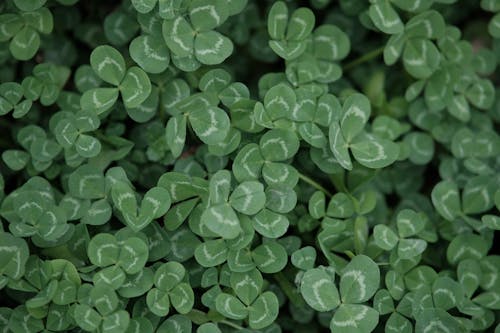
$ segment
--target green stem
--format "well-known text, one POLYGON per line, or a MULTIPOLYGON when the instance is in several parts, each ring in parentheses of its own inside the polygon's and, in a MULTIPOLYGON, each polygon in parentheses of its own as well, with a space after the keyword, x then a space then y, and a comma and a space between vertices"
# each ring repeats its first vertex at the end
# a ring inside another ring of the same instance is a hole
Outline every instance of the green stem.
POLYGON ((332 193, 326 189, 321 185, 317 182, 309 177, 299 172, 299 179, 300 179, 305 182, 312 186, 318 190, 323 192, 324 193, 329 197, 333 196, 332 195, 332 193))
POLYGON ((222 320, 217 323, 219 323, 224 324, 228 326, 232 327, 238 330, 244 330, 245 328, 241 326, 230 321, 224 320, 222 320))
POLYGON ((361 56, 346 64, 343 68, 344 71, 348 71, 363 63, 367 62, 377 57, 381 54, 383 53, 384 47, 385 46, 378 48, 367 53, 362 56, 361 56))
POLYGON ((303 299, 299 295, 297 292, 297 288, 295 288, 282 272, 278 272, 273 275, 273 276, 278 283, 282 290, 293 304, 299 307, 300 307, 305 304, 304 303, 303 299))

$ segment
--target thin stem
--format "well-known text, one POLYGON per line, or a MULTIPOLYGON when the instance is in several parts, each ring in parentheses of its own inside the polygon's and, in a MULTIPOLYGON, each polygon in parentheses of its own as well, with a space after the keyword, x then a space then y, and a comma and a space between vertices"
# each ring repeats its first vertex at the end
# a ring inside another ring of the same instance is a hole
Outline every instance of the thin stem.
POLYGON ((348 71, 363 63, 367 62, 377 57, 381 54, 383 53, 384 47, 385 46, 378 48, 367 53, 361 56, 346 64, 343 68, 344 71, 348 71))
POLYGON ((331 192, 326 189, 321 185, 317 182, 309 177, 299 172, 299 179, 300 179, 305 182, 312 186, 318 190, 323 192, 324 193, 329 197, 333 196, 332 195, 331 192))
POLYGON ((244 330, 245 328, 239 325, 229 321, 225 320, 222 320, 217 323, 219 323, 224 324, 228 326, 232 327, 238 330, 244 330))
POLYGON ((278 283, 282 290, 293 304, 300 307, 304 304, 303 300, 302 299, 297 292, 297 290, 282 272, 278 272, 273 275, 273 276, 278 283))

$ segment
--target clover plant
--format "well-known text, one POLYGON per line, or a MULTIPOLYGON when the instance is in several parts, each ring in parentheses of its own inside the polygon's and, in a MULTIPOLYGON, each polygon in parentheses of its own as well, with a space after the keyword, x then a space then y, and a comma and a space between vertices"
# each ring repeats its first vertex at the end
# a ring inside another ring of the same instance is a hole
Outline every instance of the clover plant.
POLYGON ((321 333, 417 333, 500 332, 500 257, 497 250, 500 210, 500 4, 498 0, 70 0, 2 0, 0 12, 0 332, 195 333, 321 333))

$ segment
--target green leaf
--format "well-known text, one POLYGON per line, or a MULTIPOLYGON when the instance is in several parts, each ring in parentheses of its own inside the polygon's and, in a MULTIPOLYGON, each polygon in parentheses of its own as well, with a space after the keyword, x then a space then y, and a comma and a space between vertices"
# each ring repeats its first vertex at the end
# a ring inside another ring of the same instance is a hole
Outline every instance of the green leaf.
POLYGON ((120 247, 114 236, 105 233, 101 233, 93 237, 89 243, 87 253, 90 261, 94 264, 100 267, 105 267, 116 263, 120 254, 120 247))
POLYGON ((417 132, 413 132, 405 136, 404 141, 409 147, 410 151, 409 160, 414 164, 421 165, 429 163, 433 159, 435 149, 433 140, 431 136, 425 133, 417 132))
POLYGON ((345 268, 341 271, 340 288, 340 293, 343 302, 350 303, 361 303, 370 299, 378 289, 380 281, 380 271, 377 264, 370 258, 364 255, 358 255, 353 258, 345 268))
POLYGON ((311 246, 307 246, 293 252, 291 257, 291 261, 294 266, 300 269, 304 270, 313 269, 315 262, 317 256, 315 248, 311 246))
POLYGON ((374 297, 373 304, 374 308, 382 315, 391 313, 395 310, 393 298, 392 297, 388 290, 384 289, 380 289, 375 295, 374 297))
POLYGON ((484 225, 493 230, 500 230, 500 217, 493 215, 483 215, 483 216, 481 219, 484 225))
POLYGON ((279 84, 274 86, 268 90, 264 98, 265 112, 273 119, 277 119, 285 117, 292 114, 296 106, 296 95, 292 88, 285 84, 279 84))
POLYGON ((492 185, 491 180, 488 176, 479 176, 470 179, 465 185, 463 190, 462 195, 463 210, 465 214, 474 214, 483 213, 493 208, 494 204, 494 193, 495 189, 492 185))
POLYGON ((294 132, 288 130, 280 129, 274 129, 265 133, 261 138, 259 144, 261 151, 262 155, 266 160, 271 161, 282 161, 290 158, 294 156, 297 152, 299 148, 299 140, 297 136, 294 132))
POLYGON ((186 117, 181 114, 176 116, 172 117, 168 120, 165 133, 166 135, 167 144, 171 151, 173 156, 178 157, 180 156, 184 148, 186 137, 186 117))
POLYGON ((374 309, 365 305, 351 304, 342 304, 335 312, 330 324, 330 328, 332 332, 345 333, 357 332, 362 333, 369 333, 373 331, 377 325, 379 320, 379 313, 374 309))
POLYGON ((102 225, 109 221, 112 215, 112 208, 106 199, 102 199, 92 203, 88 210, 85 213, 81 220, 82 223, 93 225, 102 225))
POLYGON ((138 67, 133 67, 129 68, 122 81, 119 86, 123 101, 126 108, 135 108, 142 104, 146 100, 150 94, 152 89, 150 80, 147 74, 143 70, 138 67))
POLYGON ((102 321, 102 317, 93 309, 89 306, 84 304, 76 304, 74 311, 74 318, 78 326, 87 331, 93 331, 97 330, 100 326, 102 321))
POLYGON ((286 252, 282 245, 274 241, 270 241, 260 245, 252 251, 252 256, 257 267, 262 273, 275 273, 281 271, 285 266, 287 262, 288 257, 286 252))
POLYGON ((323 132, 316 124, 312 123, 304 123, 299 126, 299 132, 302 138, 312 146, 314 147, 321 148, 325 147, 327 143, 327 140, 323 132))
POLYGON ((289 225, 289 221, 285 215, 274 212, 268 209, 263 209, 255 215, 252 219, 253 226, 256 231, 260 234, 268 238, 278 238, 284 235, 288 229, 289 225))
POLYGON ((215 31, 210 31, 206 32, 202 32, 198 34, 194 42, 194 53, 197 60, 206 65, 216 65, 221 63, 225 61, 233 52, 234 47, 232 41, 228 38, 221 34, 215 31))
POLYGON ((188 317, 183 315, 176 314, 171 316, 160 325, 156 332, 161 333, 168 333, 172 332, 179 333, 187 333, 192 332, 192 325, 191 321, 188 317))
POLYGON ((210 207, 204 211, 201 217, 204 224, 210 230, 220 236, 226 239, 233 239, 237 237, 242 231, 238 217, 232 208, 229 203, 224 203, 214 206, 210 207))
POLYGON ((326 208, 325 210, 326 201, 325 194, 321 191, 316 191, 311 197, 309 200, 308 205, 308 209, 309 213, 313 218, 318 219, 319 219, 325 216, 325 214, 326 208))
POLYGON ((5 14, 2 14, 0 17, 1 18, 0 23, 1 30, 0 35, 0 40, 7 41, 15 35, 23 26, 25 22, 20 15, 9 13, 5 14))
POLYGON ((40 46, 40 37, 37 31, 29 26, 26 26, 17 32, 11 41, 9 45, 10 51, 14 58, 23 61, 29 60, 35 55, 38 50, 40 46))
POLYGON ((299 8, 293 12, 290 18, 287 30, 286 37, 287 40, 298 41, 304 40, 306 38, 310 35, 315 25, 315 17, 313 12, 308 8, 303 7, 299 8))
POLYGON ((483 237, 474 234, 468 233, 464 233, 456 236, 449 244, 446 254, 448 262, 453 265, 465 259, 471 259, 478 260, 486 256, 490 246, 484 239, 483 237))
POLYGON ((220 293, 216 298, 215 302, 215 306, 218 312, 222 314, 226 318, 238 320, 246 318, 248 316, 248 312, 247 308, 243 305, 241 301, 234 296, 224 293, 220 293))
POLYGON ((164 20, 162 27, 162 33, 165 41, 169 49, 176 55, 180 57, 186 57, 193 54, 194 48, 194 32, 192 28, 185 18, 179 16, 174 19, 170 19, 164 20))
POLYGON ((164 72, 167 68, 170 62, 170 54, 168 49, 161 38, 150 35, 141 35, 134 39, 129 46, 130 57, 146 72, 156 74, 164 72))
POLYGON ((397 218, 397 225, 399 236, 402 238, 413 236, 419 234, 423 230, 425 226, 426 218, 423 213, 418 213, 410 209, 403 209, 398 213, 397 218))
POLYGON ((224 70, 220 69, 215 69, 209 71, 205 74, 201 78, 198 84, 201 91, 206 92, 211 92, 219 94, 222 90, 228 86, 232 82, 231 74, 224 70))
POLYGON ((427 247, 427 241, 420 239, 400 239, 397 250, 398 256, 402 259, 407 259, 412 258, 423 253, 427 247))
POLYGON ((141 204, 139 211, 139 216, 145 216, 149 217, 153 219, 157 219, 165 215, 170 207, 171 203, 169 192, 165 189, 161 187, 153 187, 145 194, 141 204))
POLYGON ((282 186, 295 187, 298 182, 299 178, 298 171, 294 167, 289 164, 276 162, 268 162, 263 165, 262 171, 262 176, 267 184, 271 186, 273 185, 282 186))
POLYGON ((45 4, 47 0, 14 0, 14 3, 20 10, 28 12, 29 11, 34 11, 40 8, 45 4))
POLYGON ((399 146, 394 142, 368 134, 363 134, 354 139, 350 146, 352 152, 355 159, 362 165, 368 168, 378 169, 383 168, 395 162, 399 155, 399 146))
POLYGON ((110 288, 117 289, 121 287, 124 283, 126 279, 126 275, 124 271, 119 267, 114 265, 105 268, 99 271, 94 275, 92 280, 95 285, 102 284, 106 284, 110 288))
POLYGON ((119 183, 114 184, 112 188, 111 193, 114 205, 124 214, 129 215, 135 217, 137 213, 137 202, 134 191, 127 184, 122 182, 117 182, 119 183))
POLYGON ((433 300, 436 307, 441 308, 445 310, 449 310, 462 302, 465 296, 461 285, 454 280, 448 277, 438 277, 432 285, 432 290, 433 300))
POLYGON ((415 328, 415 332, 423 332, 433 330, 437 327, 442 330, 443 327, 451 332, 460 330, 460 326, 456 319, 451 315, 445 311, 441 309, 435 308, 428 308, 423 310, 421 314, 417 318, 415 328))
POLYGON ((186 271, 182 264, 172 261, 171 262, 165 263, 158 267, 155 273, 154 278, 154 282, 156 287, 162 290, 167 291, 171 290, 174 287, 181 282, 186 274, 186 271))
POLYGON ((334 194, 329 203, 326 214, 331 217, 341 218, 345 218, 350 217, 354 214, 354 209, 353 200, 346 194, 342 192, 334 194))
POLYGON ((289 61, 293 60, 301 56, 305 52, 307 44, 303 41, 277 41, 271 40, 269 42, 269 46, 277 55, 286 60, 289 61))
POLYGON ((253 215, 259 212, 265 206, 266 200, 266 196, 264 192, 264 188, 262 184, 258 182, 254 181, 247 181, 238 185, 232 193, 229 199, 229 202, 234 209, 239 212, 248 215, 253 215))
POLYGON ((232 272, 230 277, 230 281, 231 287, 234 291, 237 297, 247 306, 254 302, 261 292, 262 287, 263 283, 263 279, 261 273, 257 269, 253 269, 248 272, 239 273, 237 272, 232 272))
POLYGON ((194 0, 190 2, 189 10, 189 14, 190 20, 194 28, 198 31, 206 31, 211 30, 221 25, 226 19, 228 15, 227 6, 224 2, 216 0, 217 1, 207 2, 203 0, 194 0))
POLYGON ((431 194, 432 202, 434 206, 440 215, 444 218, 449 221, 455 220, 461 211, 460 199, 457 185, 453 182, 448 180, 444 180, 435 185, 433 189, 431 194))
POLYGON ((442 37, 445 32, 445 22, 441 14, 435 10, 428 10, 411 18, 405 25, 405 34, 409 37, 413 38, 417 37, 429 39, 437 39, 442 37))
POLYGON ((267 199, 266 207, 275 212, 280 213, 287 213, 291 211, 296 207, 297 201, 297 196, 295 191, 291 188, 287 186, 279 185, 273 185, 266 188, 265 195, 267 199))
POLYGON ((81 98, 80 102, 81 108, 87 110, 91 110, 97 113, 97 114, 101 114, 113 107, 118 98, 119 94, 119 90, 116 88, 96 88, 85 91, 81 98))
POLYGON ((338 291, 331 276, 322 268, 316 268, 314 269, 310 269, 305 272, 301 280, 300 291, 306 302, 310 306, 315 310, 320 312, 331 311, 340 305, 340 299, 338 291))
POLYGON ((329 130, 329 140, 330 148, 334 155, 336 160, 344 169, 351 170, 352 168, 352 164, 348 149, 348 145, 343 137, 339 123, 335 121, 330 124, 329 130))
POLYGON ((201 325, 200 325, 197 330, 196 333, 222 333, 221 331, 216 324, 212 323, 205 323, 201 325))
POLYGON ((24 275, 26 263, 29 255, 29 252, 27 244, 22 238, 15 237, 8 233, 0 231, 0 252, 0 278, 6 276, 15 280, 19 279, 24 275))
POLYGON ((125 77, 126 68, 125 61, 121 53, 114 48, 110 46, 106 45, 101 45, 94 49, 91 54, 90 58, 90 62, 91 66, 98 76, 104 81, 116 86, 118 86, 125 77))
POLYGON ((105 193, 105 179, 103 173, 97 170, 91 165, 86 164, 79 167, 74 171, 70 174, 68 182, 69 192, 75 197, 83 199, 99 199, 104 197, 105 193))
POLYGON ((181 314, 186 314, 192 310, 194 303, 195 298, 194 293, 191 287, 188 283, 181 283, 174 287, 170 293, 170 298, 172 306, 181 314))
POLYGON ((2 154, 2 159, 7 166, 12 170, 17 171, 19 171, 25 168, 30 159, 30 155, 24 151, 22 150, 15 150, 11 149, 9 150, 5 150, 2 154))
POLYGON ((259 146, 254 143, 250 143, 241 148, 235 158, 232 168, 233 173, 236 179, 240 182, 248 180, 255 180, 260 178, 262 167, 264 164, 264 159, 260 152, 259 146))
POLYGON ((141 239, 137 237, 131 237, 126 240, 122 243, 118 260, 118 264, 123 268, 126 273, 131 274, 135 274, 141 271, 146 263, 148 258, 149 249, 146 243, 141 239))
POLYGON ((118 297, 114 290, 110 289, 105 286, 101 285, 97 285, 93 287, 90 293, 90 299, 95 306, 99 313, 105 316, 110 314, 115 311, 118 306, 119 302, 118 297))
POLYGON ((53 22, 53 18, 52 14, 48 8, 43 7, 36 10, 20 13, 20 14, 25 20, 27 25, 32 27, 39 32, 44 34, 48 34, 52 32, 54 24, 53 22))
POLYGON ((480 282, 482 278, 482 273, 480 265, 476 260, 470 259, 466 259, 459 262, 457 269, 457 279, 460 284, 464 290, 465 294, 469 297, 476 291, 479 286, 480 282))
POLYGON ((274 293, 270 291, 266 291, 258 297, 256 301, 248 308, 248 318, 249 326, 253 329, 261 329, 266 327, 270 325, 275 321, 278 316, 279 310, 279 304, 278 299, 274 293))
POLYGON ((500 296, 498 292, 499 291, 492 290, 491 291, 487 291, 480 294, 473 298, 472 301, 488 309, 496 310, 500 309, 500 296))
POLYGON ((188 113, 190 123, 197 136, 206 144, 213 145, 222 142, 228 135, 230 128, 230 120, 227 114, 224 110, 217 107, 210 107, 196 110, 188 113))
POLYGON ((132 4, 136 10, 140 13, 147 13, 151 11, 155 6, 157 2, 157 0, 131 0, 132 4))
POLYGON ((500 38, 500 13, 497 13, 490 21, 488 25, 488 30, 490 34, 491 35, 495 38, 500 38))
POLYGON ((119 310, 110 315, 105 317, 102 322, 102 331, 105 332, 116 333, 123 332, 129 326, 130 320, 130 316, 128 312, 124 310, 119 310))
POLYGON ((165 291, 154 288, 149 290, 146 297, 146 300, 149 310, 153 313, 158 316, 165 316, 169 313, 170 307, 170 303, 169 294, 165 291))
POLYGON ((231 186, 231 173, 226 170, 220 170, 214 174, 210 179, 209 188, 209 200, 211 205, 215 205, 228 202, 231 186))
POLYGON ((101 149, 101 144, 99 140, 89 135, 80 134, 75 142, 75 146, 76 150, 80 156, 87 158, 91 158, 96 156, 100 153, 101 149))
POLYGON ((283 1, 276 1, 270 9, 268 14, 267 25, 268 33, 272 39, 280 40, 285 38, 285 35, 288 24, 288 9, 286 5, 283 1))
POLYGON ((324 24, 315 29, 313 34, 314 48, 314 52, 317 58, 333 61, 337 61, 343 59, 348 55, 351 48, 351 43, 348 35, 336 26, 328 24, 324 24))
POLYGON ((199 245, 195 250, 194 255, 196 260, 201 266, 206 267, 213 267, 218 265, 226 261, 228 250, 222 238, 217 240, 213 240, 207 241, 199 245))
POLYGON ((340 122, 340 126, 342 131, 343 136, 347 142, 351 142, 363 129, 369 118, 371 113, 371 109, 370 102, 367 97, 358 93, 356 93, 351 95, 346 99, 342 108, 343 110, 343 114, 340 122))
POLYGON ((376 0, 372 2, 369 8, 369 15, 371 19, 375 26, 383 32, 387 34, 397 34, 403 32, 404 26, 398 14, 391 5, 390 2, 382 0, 376 0))
POLYGON ((489 109, 493 105, 495 96, 495 90, 493 85, 490 80, 480 79, 475 82, 468 88, 466 92, 466 96, 469 102, 476 107, 480 109, 489 109))
POLYGON ((425 79, 430 77, 437 69, 441 60, 441 56, 434 43, 426 39, 418 38, 409 40, 406 44, 403 55, 403 63, 406 70, 409 74, 418 79, 425 79))
POLYGON ((386 323, 385 328, 386 332, 389 333, 411 333, 413 328, 413 327, 409 320, 400 314, 396 312, 393 312, 390 316, 386 323))
POLYGON ((394 248, 397 244, 399 240, 398 236, 396 234, 392 229, 385 225, 379 224, 374 227, 373 232, 374 240, 376 245, 384 250, 388 251, 394 248))

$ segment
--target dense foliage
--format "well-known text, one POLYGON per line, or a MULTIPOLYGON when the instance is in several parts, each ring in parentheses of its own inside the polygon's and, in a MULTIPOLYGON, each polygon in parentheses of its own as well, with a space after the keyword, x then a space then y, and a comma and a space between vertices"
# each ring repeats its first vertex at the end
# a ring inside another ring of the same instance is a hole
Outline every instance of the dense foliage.
POLYGON ((239 0, 1 0, 0 9, 0 332, 206 333, 239 332, 425 333, 500 332, 500 257, 493 252, 496 230, 500 229, 500 87, 497 66, 500 60, 500 0, 321 0, 299 1, 239 0))

